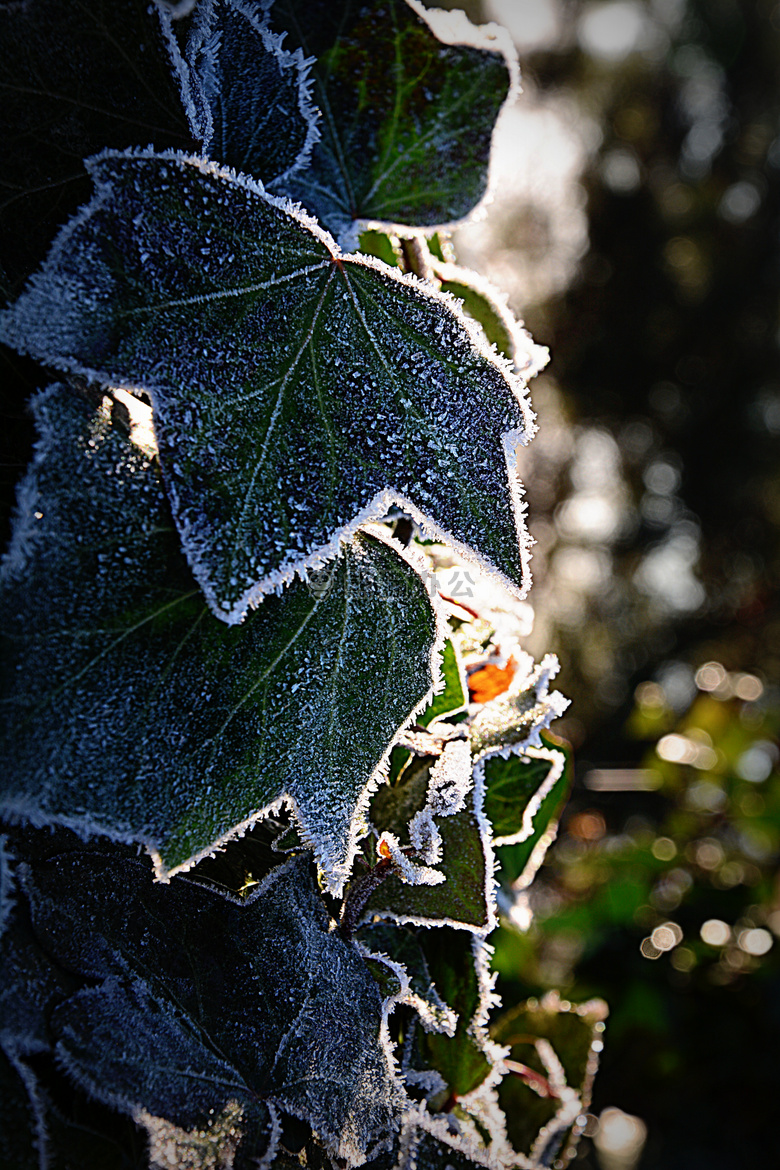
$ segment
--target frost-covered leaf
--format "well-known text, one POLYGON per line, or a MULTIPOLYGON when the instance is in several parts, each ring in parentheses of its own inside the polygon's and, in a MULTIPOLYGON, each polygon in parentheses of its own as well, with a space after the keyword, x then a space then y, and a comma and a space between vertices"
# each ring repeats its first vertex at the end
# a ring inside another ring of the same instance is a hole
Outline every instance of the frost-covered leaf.
POLYGON ((149 391, 168 491, 189 562, 215 612, 229 622, 240 621, 251 603, 306 566, 317 566, 336 551, 338 539, 368 519, 382 517, 394 501, 475 560, 495 567, 515 592, 525 584, 528 553, 513 452, 534 432, 523 383, 495 356, 481 350, 453 303, 376 261, 340 256, 332 241, 293 210, 273 201, 249 181, 193 158, 144 153, 104 156, 90 163, 98 192, 90 205, 63 231, 40 274, 1 323, 6 341, 56 366, 149 391))
POLYGON ((82 162, 85 157, 108 146, 121 149, 135 144, 186 147, 193 141, 172 75, 158 20, 147 0, 90 0, 86 4, 56 0, 29 0, 0 6, 0 139, 3 143, 2 193, 0 197, 0 289, 4 298, 12 296, 43 257, 59 226, 89 197, 91 188, 82 162))
POLYGON ((442 999, 457 1015, 457 1026, 452 1035, 429 1032, 420 1036, 420 1049, 425 1066, 435 1069, 444 1078, 450 1094, 461 1096, 475 1089, 491 1073, 494 1061, 485 1026, 491 1001, 492 980, 489 974, 484 942, 464 932, 442 927, 436 930, 428 930, 419 936, 431 976, 442 999))
POLYGON ((507 1065, 509 1071, 498 1086, 499 1099, 507 1119, 509 1136, 517 1152, 530 1158, 533 1166, 550 1167, 560 1158, 565 1165, 572 1156, 578 1133, 577 1120, 589 1107, 591 1089, 598 1063, 607 1008, 605 1002, 595 999, 578 1005, 561 1000, 557 992, 550 992, 540 1001, 532 999, 504 1013, 491 1028, 492 1038, 510 1049, 507 1065))
POLYGON ((553 720, 560 717, 570 703, 557 691, 549 692, 549 681, 558 673, 559 665, 554 655, 547 655, 536 667, 528 655, 523 655, 509 690, 498 698, 485 704, 474 716, 470 728, 473 753, 476 759, 494 749, 507 751, 528 746, 541 747, 541 732, 549 727, 553 720))
POLYGON ((525 378, 529 380, 542 370, 549 360, 549 352, 546 347, 536 344, 510 310, 505 299, 490 283, 473 272, 453 264, 433 261, 433 274, 444 290, 463 302, 463 308, 483 329, 488 341, 517 366, 525 378))
POLYGON ((288 31, 287 46, 294 45, 315 58, 313 99, 322 111, 321 139, 314 150, 310 167, 296 174, 285 189, 317 215, 336 234, 348 232, 357 219, 429 226, 452 221, 465 216, 485 194, 492 129, 500 108, 516 84, 516 61, 510 42, 495 25, 480 31, 461 16, 453 31, 455 40, 469 40, 471 44, 445 44, 432 33, 422 5, 398 0, 340 0, 275 0, 270 11, 271 28, 288 31))
POLYGON ((242 1168, 275 1138, 276 1126, 266 1124, 278 1109, 308 1121, 332 1155, 356 1166, 391 1133, 406 1100, 392 1068, 384 1032, 382 998, 357 949, 334 932, 306 858, 294 858, 273 871, 245 902, 237 904, 180 876, 167 887, 154 882, 148 861, 97 843, 35 863, 24 883, 35 931, 53 957, 88 984, 54 1009, 50 1025, 60 1066, 95 1097, 136 1118, 149 1129, 152 1142, 179 1129, 177 1141, 194 1143, 209 1125, 224 1124, 223 1147, 240 1147, 242 1168))
POLYGON ((408 975, 409 988, 401 1000, 416 1010, 425 1031, 438 1031, 453 1036, 457 1020, 456 1013, 444 1003, 432 979, 422 946, 414 931, 404 927, 379 922, 363 926, 354 936, 370 951, 385 954, 396 963, 402 965, 408 975))
POLYGON ((368 817, 379 833, 391 832, 414 847, 414 854, 444 874, 446 880, 438 885, 410 884, 394 874, 386 879, 366 902, 366 914, 377 914, 392 921, 431 924, 445 923, 470 930, 490 929, 495 923, 493 888, 493 862, 489 826, 484 817, 481 788, 471 788, 471 767, 467 744, 463 740, 450 743, 446 752, 435 762, 425 759, 407 767, 394 786, 380 786, 369 808, 368 817), (448 757, 451 752, 453 768, 448 757))
POLYGON ((570 760, 560 748, 544 747, 540 749, 528 749, 521 754, 495 754, 487 756, 477 766, 477 770, 483 769, 486 792, 486 812, 493 826, 495 847, 502 880, 520 890, 530 884, 557 832, 558 823, 571 789, 573 775, 570 760))
POLYGON ((425 699, 432 683, 431 656, 437 629, 423 581, 395 550, 365 533, 344 545, 327 590, 315 596, 300 580, 266 601, 241 627, 228 628, 210 615, 180 553, 154 457, 137 445, 119 407, 97 409, 62 387, 52 387, 36 401, 42 435, 35 462, 21 488, 19 521, 4 569, 0 609, 6 642, 1 679, 4 768, 0 789, 4 809, 38 823, 52 821, 142 842, 154 853, 160 874, 185 865, 287 794, 334 888, 344 880, 357 831, 356 808, 398 728, 425 699))
POLYGON ((267 184, 287 182, 292 172, 308 164, 311 149, 318 137, 318 114, 310 99, 309 63, 299 48, 290 53, 282 45, 283 38, 263 26, 258 5, 250 0, 202 0, 196 8, 187 51, 188 68, 179 60, 185 100, 195 133, 209 157, 247 173, 267 184))

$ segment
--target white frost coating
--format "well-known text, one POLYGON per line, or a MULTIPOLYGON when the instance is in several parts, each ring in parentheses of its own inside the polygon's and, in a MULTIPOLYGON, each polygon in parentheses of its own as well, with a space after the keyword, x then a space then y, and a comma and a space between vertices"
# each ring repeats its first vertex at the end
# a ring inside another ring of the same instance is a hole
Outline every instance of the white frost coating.
POLYGON ((416 1170, 417 1147, 423 1135, 428 1134, 453 1151, 463 1155, 478 1165, 491 1168, 491 1170, 503 1170, 512 1163, 495 1160, 485 1146, 470 1133, 463 1133, 460 1125, 456 1122, 457 1129, 452 1126, 452 1117, 441 1115, 432 1116, 428 1111, 426 1102, 421 1102, 406 1114, 403 1125, 400 1155, 396 1170, 416 1170))
POLYGON ((497 1081, 494 1070, 480 1086, 459 1098, 459 1107, 479 1124, 474 1136, 486 1132, 490 1138, 489 1151, 491 1164, 504 1165, 514 1165, 515 1153, 508 1139, 505 1116, 500 1106, 497 1091, 497 1081))
POLYGON ((447 1083, 438 1071, 432 1069, 424 1070, 407 1069, 403 1075, 406 1083, 423 1091, 427 1097, 431 1097, 445 1090, 447 1083))
POLYGON ((295 160, 285 171, 266 180, 281 184, 308 164, 312 149, 319 139, 318 112, 312 101, 311 93, 313 82, 310 70, 315 58, 305 58, 300 47, 293 52, 283 49, 284 34, 273 33, 267 25, 268 11, 261 10, 263 19, 258 19, 258 9, 239 0, 201 0, 194 19, 187 47, 187 54, 192 86, 202 111, 201 126, 192 128, 202 142, 204 153, 210 150, 214 133, 212 102, 220 102, 219 59, 223 48, 219 29, 220 7, 238 14, 245 20, 250 36, 255 38, 258 57, 268 53, 277 64, 281 75, 292 69, 297 75, 298 111, 306 128, 305 140, 295 160))
POLYGON ((403 881, 411 885, 438 885, 445 881, 445 875, 440 871, 413 863, 405 854, 397 837, 387 830, 380 837, 377 842, 377 850, 380 856, 388 857, 392 863, 395 874, 403 881))
POLYGON ((445 744, 442 754, 435 762, 430 771, 427 803, 433 816, 451 816, 465 807, 466 797, 473 783, 470 745, 466 739, 452 740, 445 744))
POLYGON ((524 749, 521 745, 512 745, 511 749, 487 753, 480 758, 475 767, 475 776, 479 774, 479 782, 485 783, 484 769, 486 761, 496 754, 504 758, 511 756, 526 756, 530 759, 550 760, 550 769, 543 783, 530 800, 524 811, 521 826, 514 834, 494 838, 493 842, 496 846, 520 843, 528 839, 534 833, 534 820, 543 802, 563 774, 566 758, 563 753, 555 749, 529 747, 524 749))
POLYGON ((440 863, 442 858, 442 838, 433 818, 430 807, 426 807, 416 813, 408 823, 410 844, 427 865, 436 865, 440 863))
POLYGON ((181 54, 176 36, 173 30, 172 22, 188 15, 198 0, 184 0, 178 5, 169 4, 162 0, 152 0, 153 6, 157 12, 162 34, 170 60, 173 74, 178 85, 185 113, 194 138, 202 139, 204 132, 203 121, 206 113, 199 104, 199 95, 194 93, 188 66, 181 54))

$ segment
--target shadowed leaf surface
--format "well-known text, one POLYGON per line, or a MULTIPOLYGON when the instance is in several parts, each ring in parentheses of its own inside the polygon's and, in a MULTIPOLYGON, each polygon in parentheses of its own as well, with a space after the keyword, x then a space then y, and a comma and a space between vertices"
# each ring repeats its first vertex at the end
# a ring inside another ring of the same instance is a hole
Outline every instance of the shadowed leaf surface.
POLYGON ((336 885, 348 857, 356 803, 399 727, 430 688, 435 622, 423 581, 394 550, 366 534, 345 545, 327 589, 316 597, 300 581, 265 601, 241 627, 228 627, 211 617, 181 555, 154 457, 135 442, 118 406, 97 408, 62 387, 53 387, 36 402, 43 437, 33 466, 22 487, 14 541, 4 567, 1 606, 6 645, 2 678, 3 805, 20 813, 144 841, 164 870, 180 866, 288 791, 296 803, 301 824, 336 885))
POLYGON ((452 540, 456 547, 497 569, 514 592, 524 587, 527 552, 513 451, 534 431, 523 383, 495 356, 481 350, 453 303, 374 260, 340 257, 330 239, 246 181, 192 158, 143 154, 105 156, 92 162, 96 199, 63 231, 42 271, 1 323, 6 341, 56 366, 143 388, 151 395, 166 484, 187 557, 215 612, 229 622, 240 621, 249 604, 306 565, 317 565, 362 518, 380 518, 394 500, 452 540))
POLYGON ((290 53, 282 47, 281 38, 262 26, 257 7, 248 0, 208 0, 196 6, 194 23, 188 45, 189 75, 195 114, 201 124, 194 127, 208 156, 251 175, 266 184, 287 180, 291 171, 306 165, 316 136, 317 113, 309 98, 308 66, 300 50, 290 53))
POLYGON ((223 1144, 239 1146, 244 1166, 268 1144, 267 1125, 272 1105, 309 1121, 333 1154, 357 1165, 375 1141, 386 1136, 405 1101, 380 1040, 382 998, 357 951, 333 932, 306 858, 292 859, 272 872, 250 900, 238 905, 181 877, 167 887, 153 882, 148 860, 121 855, 114 847, 94 844, 37 862, 25 878, 25 889, 38 939, 55 961, 90 983, 54 1008, 50 1024, 59 1063, 94 1097, 141 1119, 153 1140, 176 1126, 184 1135, 224 1119, 223 1144))
POLYGON ((90 185, 82 159, 108 146, 121 149, 135 144, 186 147, 193 141, 171 71, 158 19, 146 0, 27 0, 3 5, 0 14, 0 138, 3 142, 3 166, 0 181, 0 292, 10 298, 43 257, 58 228, 90 196, 90 185))

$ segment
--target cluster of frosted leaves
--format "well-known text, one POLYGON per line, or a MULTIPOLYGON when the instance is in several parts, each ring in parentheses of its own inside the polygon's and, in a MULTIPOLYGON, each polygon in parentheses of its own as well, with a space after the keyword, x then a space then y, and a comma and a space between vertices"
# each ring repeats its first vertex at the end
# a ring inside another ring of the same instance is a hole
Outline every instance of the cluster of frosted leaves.
POLYGON ((357 829, 356 809, 399 728, 423 702, 432 685, 436 621, 423 580, 395 549, 365 532, 344 545, 326 584, 315 592, 299 581, 267 600, 237 628, 213 620, 180 552, 154 456, 137 444, 121 406, 96 405, 64 387, 52 387, 35 403, 42 435, 34 462, 22 486, 14 538, 3 568, 0 602, 4 640, 0 712, 4 767, 0 800, 6 813, 39 824, 52 821, 147 844, 161 874, 181 868, 286 795, 294 804, 300 828, 337 889, 348 869, 357 829))
POLYGON ((500 38, 494 25, 489 33, 472 27, 463 17, 456 31, 472 44, 443 44, 431 30, 422 5, 401 0, 340 0, 276 0, 266 6, 271 29, 286 33, 285 43, 314 58, 312 97, 320 112, 320 139, 313 151, 309 166, 298 171, 285 183, 284 191, 300 201, 337 235, 350 235, 355 221, 364 220, 428 226, 451 222, 469 213, 485 194, 492 131, 499 110, 516 85, 516 62, 509 38, 500 38))
MULTIPOLYGON (((253 0, 202 0, 195 9, 187 42, 186 59, 179 54, 172 36, 169 42, 194 136, 201 141, 203 154, 260 180, 266 186, 274 185, 283 188, 292 173, 309 163, 312 148, 318 137, 318 113, 311 100, 310 62, 298 48, 293 53, 283 48, 283 36, 272 32, 263 21, 264 13, 253 0)), ((168 24, 171 18, 164 13, 163 18, 168 24)))
POLYGON ((59 0, 27 0, 0 6, 0 91, 0 139, 3 143, 3 177, 0 204, 0 289, 4 298, 15 293, 43 257, 59 226, 90 196, 91 187, 82 159, 107 146, 122 149, 136 144, 188 148, 194 143, 171 72, 158 20, 147 0, 91 0, 87 3, 63 3, 59 0))
POLYGON ((95 199, 62 231, 45 265, 0 324, 0 335, 18 349, 65 370, 143 389, 151 397, 167 490, 188 561, 214 612, 229 622, 241 621, 249 605, 293 575, 335 553, 339 539, 398 501, 478 563, 489 564, 516 593, 527 585, 527 549, 513 452, 534 432, 524 384, 496 354, 483 348, 452 300, 370 258, 344 256, 314 224, 240 177, 194 158, 143 152, 105 155, 90 164, 96 186, 95 199))
POLYGON ((507 1120, 509 1140, 520 1156, 516 1165, 530 1169, 567 1164, 573 1155, 583 1116, 589 1107, 591 1090, 601 1050, 607 1007, 603 1000, 595 999, 575 1005, 560 998, 557 992, 550 992, 541 1000, 531 999, 499 1016, 491 1028, 491 1037, 510 1051, 506 1062, 509 1072, 498 1085, 498 1097, 507 1120))
MULTIPOLYGON (((14 1091, 11 1107, 17 1116, 32 1112, 38 1130, 46 1123, 34 1086, 35 1054, 48 1051, 81 1091, 133 1119, 148 1132, 150 1165, 161 1165, 174 1147, 173 1165, 253 1167, 261 1155, 271 1161, 281 1133, 283 1114, 306 1121, 330 1156, 352 1167, 387 1145, 408 1102, 390 1055, 382 996, 357 947, 335 932, 306 857, 292 858, 273 868, 242 903, 179 876, 167 887, 154 882, 150 863, 127 848, 98 842, 87 845, 61 829, 49 838, 23 842, 29 860, 17 866, 18 910, 0 942, 9 994, 0 1003, 0 1037, 11 1066, 2 1070, 14 1091)), ((41 1134, 34 1132, 27 1144, 40 1145, 41 1134)))

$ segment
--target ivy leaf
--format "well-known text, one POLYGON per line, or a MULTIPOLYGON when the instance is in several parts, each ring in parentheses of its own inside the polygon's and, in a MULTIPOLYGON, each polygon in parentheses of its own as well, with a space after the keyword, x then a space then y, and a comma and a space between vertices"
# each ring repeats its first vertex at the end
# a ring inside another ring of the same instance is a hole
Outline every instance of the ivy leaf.
POLYGON ((360 523, 383 516, 394 501, 480 564, 492 565, 515 593, 526 586, 527 538, 523 528, 514 452, 534 431, 523 384, 496 355, 483 351, 454 303, 373 259, 340 256, 333 242, 288 205, 275 202, 249 181, 196 159, 143 152, 130 155, 106 154, 90 163, 97 191, 94 201, 64 229, 41 272, 1 323, 6 341, 57 367, 143 388, 151 396, 167 489, 189 562, 216 615, 239 622, 251 604, 307 566, 319 566, 360 523))
POLYGON ((194 135, 201 140, 206 155, 249 174, 268 185, 274 182, 285 184, 293 172, 306 165, 319 133, 317 126, 318 114, 310 99, 310 63, 299 49, 289 53, 282 45, 283 37, 263 26, 256 6, 244 0, 203 0, 196 8, 187 48, 188 66, 180 59, 176 60, 194 135))
POLYGON ((532 999, 511 1009, 496 1020, 491 1029, 493 1039, 511 1049, 507 1064, 509 1071, 499 1086, 499 1099, 507 1120, 509 1136, 517 1152, 529 1157, 534 1166, 551 1166, 559 1159, 566 1165, 573 1155, 579 1131, 577 1121, 590 1105, 590 1095, 601 1049, 607 1006, 602 1000, 594 999, 578 1005, 562 1000, 557 992, 548 992, 541 1001, 532 999))
POLYGON ((3 571, 0 607, 6 643, 1 679, 0 729, 6 762, 0 789, 4 809, 38 823, 54 821, 146 844, 161 876, 177 871, 287 796, 336 891, 347 874, 360 825, 360 804, 397 731, 430 694, 436 624, 423 581, 395 549, 365 533, 344 545, 327 590, 316 597, 300 580, 267 601, 239 628, 214 621, 192 581, 170 521, 156 459, 135 441, 120 407, 96 409, 63 387, 52 387, 35 403, 43 434, 34 463, 21 488, 19 520, 3 571))
POLYGON ((10 1060, 0 1048, 0 1163, 11 1170, 41 1170, 40 1134, 37 1127, 38 1117, 24 1074, 28 1072, 10 1060))
POLYGON ((275 0, 269 11, 272 27, 288 32, 289 42, 315 58, 313 97, 322 112, 321 135, 308 169, 297 173, 285 189, 319 217, 336 235, 349 232, 357 219, 430 226, 459 219, 472 210, 485 194, 492 129, 500 109, 517 85, 516 55, 503 30, 474 28, 461 13, 453 36, 470 44, 443 44, 429 27, 436 18, 417 3, 403 0, 346 0, 336 6, 329 0, 275 0))
POLYGON ((415 1008, 425 1031, 437 1031, 453 1036, 457 1021, 456 1013, 443 1001, 432 979, 422 946, 413 931, 404 927, 375 922, 364 926, 355 934, 356 939, 371 951, 387 955, 394 963, 402 965, 408 976, 409 988, 399 1001, 415 1008))
MULTIPOLYGON (((436 857, 422 858, 445 874, 445 881, 438 885, 410 884, 395 874, 390 875, 367 900, 366 913, 404 923, 431 925, 447 924, 471 931, 490 930, 495 923, 495 906, 493 894, 493 859, 489 827, 484 816, 481 787, 471 788, 470 757, 466 751, 463 765, 456 761, 456 767, 466 767, 466 776, 452 778, 453 796, 458 802, 445 812, 438 806, 432 779, 438 766, 447 763, 443 757, 433 762, 428 760, 407 769, 393 787, 383 786, 377 792, 367 813, 377 832, 408 836, 416 844, 415 836, 424 840, 439 837, 436 857)), ((466 746, 461 740, 448 746, 451 752, 466 746)))
POLYGON ((569 705, 569 701, 557 691, 549 692, 549 681, 558 673, 559 665, 554 655, 546 655, 540 664, 535 666, 528 655, 523 655, 509 689, 499 697, 487 703, 475 714, 470 727, 472 749, 476 759, 495 749, 506 751, 531 746, 541 746, 541 732, 549 727, 553 720, 560 717, 569 705))
POLYGON ((477 770, 483 769, 486 789, 486 809, 495 834, 494 843, 502 878, 517 890, 528 887, 556 836, 559 819, 569 796, 573 780, 571 761, 563 751, 545 747, 541 749, 528 749, 524 754, 490 755, 477 765, 477 770))
POLYGON ((453 1035, 427 1033, 420 1037, 420 1049, 427 1067, 432 1067, 443 1076, 451 1095, 464 1096, 482 1083, 492 1070, 494 1056, 485 1028, 490 1007, 493 981, 489 973, 488 958, 481 939, 446 926, 436 930, 427 930, 420 938, 430 973, 443 1000, 457 1015, 457 1025, 453 1035))
POLYGON ((435 694, 427 708, 418 716, 416 721, 420 726, 428 728, 434 721, 448 718, 465 710, 468 702, 468 696, 464 681, 462 667, 453 641, 449 638, 445 643, 442 655, 441 671, 444 684, 441 690, 435 694))
POLYGON ((225 1125, 221 1145, 240 1149, 242 1168, 268 1144, 266 1119, 278 1109, 304 1119, 318 1134, 331 1155, 354 1167, 391 1134, 407 1100, 393 1073, 384 1032, 382 998, 356 948, 341 939, 331 923, 305 858, 294 858, 272 871, 253 895, 240 905, 181 877, 166 887, 154 882, 149 864, 104 844, 81 847, 32 866, 25 884, 34 930, 53 958, 89 983, 54 1009, 50 1020, 58 1063, 91 1095, 136 1118, 149 1129, 152 1146, 177 1128, 191 1147, 207 1129, 225 1125))
POLYGON ((120 149, 139 143, 188 148, 192 138, 169 65, 158 20, 146 0, 91 0, 87 3, 63 3, 59 0, 27 0, 23 3, 4 4, 0 10, 0 93, 0 137, 3 142, 4 171, 0 207, 0 287, 4 299, 15 293, 41 259, 60 225, 91 193, 82 159, 107 145, 120 149))

